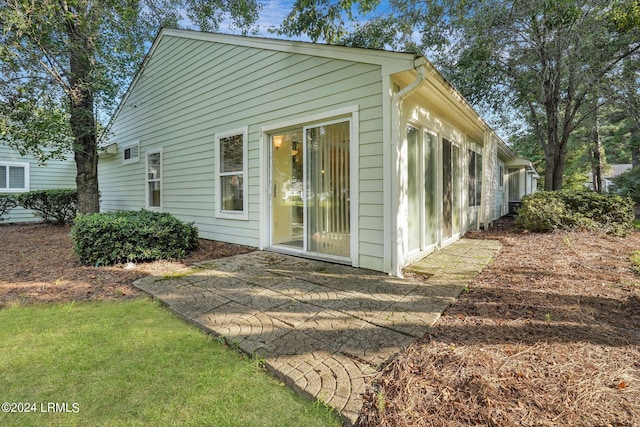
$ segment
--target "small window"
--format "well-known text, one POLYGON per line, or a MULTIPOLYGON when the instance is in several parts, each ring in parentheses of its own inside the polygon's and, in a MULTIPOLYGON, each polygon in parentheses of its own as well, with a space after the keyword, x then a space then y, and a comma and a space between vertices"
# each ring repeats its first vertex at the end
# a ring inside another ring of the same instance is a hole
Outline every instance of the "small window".
POLYGON ((216 134, 217 172, 217 201, 216 216, 223 218, 248 219, 248 201, 246 196, 248 191, 247 178, 247 127, 239 130, 216 134))
POLYGON ((159 150, 147 152, 146 170, 147 178, 146 176, 147 186, 147 208, 151 210, 160 210, 162 207, 162 152, 159 150))
POLYGON ((131 163, 139 161, 139 142, 134 144, 124 146, 122 151, 123 153, 123 163, 131 163))
POLYGON ((499 166, 499 170, 498 183, 499 187, 504 187, 504 166, 502 164, 499 166))
POLYGON ((29 163, 10 163, 0 162, 0 192, 22 192, 29 191, 29 163))

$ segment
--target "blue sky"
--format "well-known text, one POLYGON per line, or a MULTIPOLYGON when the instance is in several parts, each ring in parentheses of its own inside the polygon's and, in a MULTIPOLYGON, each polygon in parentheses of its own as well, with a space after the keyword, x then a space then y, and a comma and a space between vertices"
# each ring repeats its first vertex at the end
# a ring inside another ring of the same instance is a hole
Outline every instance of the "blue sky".
MULTIPOLYGON (((258 35, 262 37, 279 38, 286 38, 283 36, 279 36, 269 32, 269 29, 274 29, 278 27, 293 8, 294 0, 261 0, 260 2, 263 6, 256 24, 258 31, 258 35)), ((382 0, 379 6, 370 15, 372 16, 384 13, 389 10, 388 0, 382 0)), ((230 22, 224 22, 220 27, 219 31, 225 33, 240 34, 238 30, 231 28, 230 22)), ((308 41, 308 37, 286 37, 289 39, 303 40, 308 41)), ((367 19, 369 15, 362 17, 363 20, 367 19)))

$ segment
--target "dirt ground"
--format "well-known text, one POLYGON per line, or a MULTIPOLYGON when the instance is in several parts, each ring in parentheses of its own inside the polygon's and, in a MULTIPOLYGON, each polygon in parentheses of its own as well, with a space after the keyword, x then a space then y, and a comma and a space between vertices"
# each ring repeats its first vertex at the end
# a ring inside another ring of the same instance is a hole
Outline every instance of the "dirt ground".
MULTIPOLYGON (((358 425, 367 426, 640 426, 640 275, 633 268, 629 255, 640 249, 640 232, 635 232, 623 239, 588 233, 533 234, 513 231, 511 221, 501 221, 490 231, 471 233, 466 237, 500 239, 504 247, 494 260, 444 314, 428 336, 407 348, 381 372, 366 395, 358 425)), ((81 266, 73 256, 68 228, 36 224, 0 226, 0 307, 53 301, 127 299, 139 294, 130 284, 141 276, 179 269, 193 262, 249 251, 241 247, 203 240, 200 247, 183 261, 144 263, 127 270, 123 265, 96 268, 81 266)))

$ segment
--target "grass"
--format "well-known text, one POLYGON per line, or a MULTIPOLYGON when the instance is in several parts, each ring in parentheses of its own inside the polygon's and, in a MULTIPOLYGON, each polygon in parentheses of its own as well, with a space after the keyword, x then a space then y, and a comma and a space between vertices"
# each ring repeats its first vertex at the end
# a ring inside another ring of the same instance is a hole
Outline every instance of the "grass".
POLYGON ((172 315, 157 303, 144 298, 123 302, 72 303, 40 306, 13 307, 0 310, 0 401, 5 402, 35 403, 37 411, 33 413, 0 413, 0 425, 39 426, 43 425, 74 426, 340 426, 337 416, 324 406, 302 398, 260 368, 258 363, 233 351, 172 315), (69 412, 46 412, 49 402, 67 405, 69 412))

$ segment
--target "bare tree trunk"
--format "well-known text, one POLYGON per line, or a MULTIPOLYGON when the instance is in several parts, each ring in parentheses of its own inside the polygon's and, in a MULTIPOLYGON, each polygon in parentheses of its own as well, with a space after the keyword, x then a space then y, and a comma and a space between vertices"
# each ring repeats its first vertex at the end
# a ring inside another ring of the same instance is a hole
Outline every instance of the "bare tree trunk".
POLYGON ((603 192, 602 183, 602 171, 603 167, 602 160, 602 147, 600 134, 599 113, 599 109, 596 104, 595 115, 595 121, 593 138, 594 142, 593 155, 592 169, 593 177, 593 187, 596 192, 601 193, 603 192))
POLYGON ((559 139, 557 134, 554 130, 554 128, 550 126, 547 134, 548 142, 545 148, 546 169, 545 170, 545 191, 558 191, 562 189, 564 168, 567 151, 566 149, 567 141, 559 139))
POLYGON ((78 196, 78 205, 79 213, 83 214, 99 212, 99 194, 97 168, 98 164, 96 123, 94 116, 93 82, 94 74, 94 62, 93 53, 95 49, 92 37, 82 33, 82 29, 69 22, 70 53, 71 90, 68 95, 71 104, 70 113, 70 122, 74 138, 73 149, 77 172, 76 181, 78 196))

